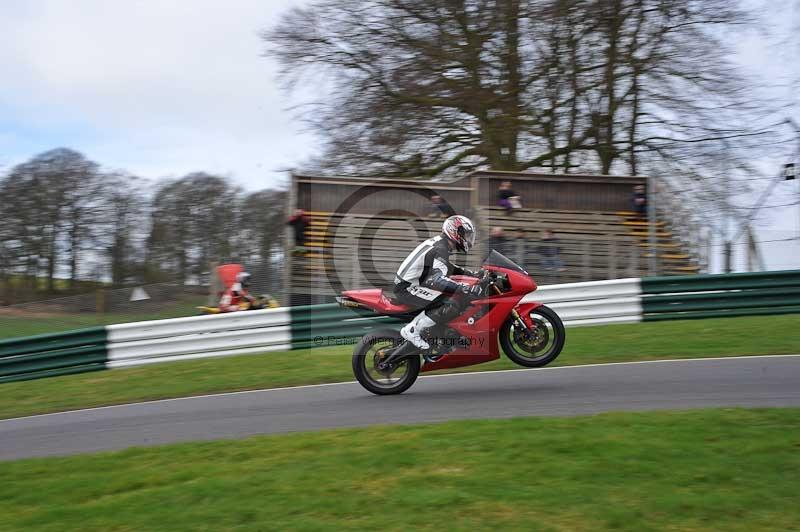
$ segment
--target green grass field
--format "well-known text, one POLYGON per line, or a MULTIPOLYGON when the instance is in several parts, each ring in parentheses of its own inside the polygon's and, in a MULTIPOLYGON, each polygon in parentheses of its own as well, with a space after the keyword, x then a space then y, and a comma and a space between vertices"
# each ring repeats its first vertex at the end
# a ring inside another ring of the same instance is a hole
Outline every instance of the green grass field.
POLYGON ((71 287, 69 279, 55 278, 53 283, 54 293, 48 293, 48 281, 46 277, 39 277, 33 278, 29 276, 15 275, 10 275, 0 281, 0 294, 4 294, 8 292, 17 292, 17 297, 21 293, 26 296, 37 298, 47 297, 54 298, 66 295, 71 295, 89 292, 102 287, 109 287, 110 284, 96 281, 76 280, 71 287))
POLYGON ((800 506, 797 499, 800 468, 800 409, 743 410, 723 409, 685 412, 607 414, 587 417, 465 421, 428 425, 340 430, 133 449, 112 453, 0 463, 0 529, 33 531, 330 530, 466 530, 620 531, 705 530, 743 531, 800 529, 800 506))
POLYGON ((123 312, 95 313, 52 314, 45 316, 27 314, 13 315, 0 313, 0 339, 63 331, 66 330, 119 323, 199 315, 199 311, 196 306, 205 304, 206 300, 205 296, 187 297, 182 301, 176 302, 155 310, 123 312))
MULTIPOLYGON (((127 402, 228 391, 353 380, 350 363, 352 346, 335 347, 168 363, 0 385, 0 418, 127 402)), ((800 353, 800 315, 784 315, 615 325, 568 329, 566 347, 553 366, 677 358, 800 353)), ((504 356, 499 361, 465 368, 461 371, 479 371, 518 368, 504 356)))

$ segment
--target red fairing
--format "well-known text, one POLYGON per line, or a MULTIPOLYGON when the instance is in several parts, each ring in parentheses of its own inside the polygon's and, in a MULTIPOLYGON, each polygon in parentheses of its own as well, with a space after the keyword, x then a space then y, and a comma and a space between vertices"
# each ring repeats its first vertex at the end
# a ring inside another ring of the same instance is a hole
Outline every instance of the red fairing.
MULTIPOLYGON (((542 305, 541 303, 520 303, 523 297, 537 289, 537 283, 528 275, 520 271, 485 264, 483 269, 506 275, 511 289, 507 292, 471 302, 470 308, 447 325, 459 333, 462 338, 458 347, 435 361, 422 366, 422 372, 467 366, 494 360, 500 357, 498 334, 501 327, 515 308, 529 327, 534 326, 529 315, 530 311, 542 305)), ((408 306, 395 304, 378 289, 344 291, 342 295, 346 298, 355 301, 382 314, 391 314, 406 313, 412 311, 408 306)), ((475 278, 466 276, 454 276, 453 280, 460 283, 473 284, 479 281, 475 278)))
POLYGON ((361 290, 351 290, 342 292, 343 296, 358 302, 380 313, 385 314, 404 313, 412 310, 407 305, 397 304, 393 302, 383 294, 382 289, 365 289, 361 290))
MULTIPOLYGON (((496 266, 485 265, 484 269, 507 275, 511 290, 500 295, 493 296, 471 302, 471 308, 447 325, 456 330, 469 344, 457 348, 434 362, 423 365, 420 371, 424 372, 467 366, 494 360, 500 357, 498 338, 499 330, 514 308, 518 308, 519 302, 523 297, 538 287, 530 276, 517 271, 496 266), (490 310, 485 313, 485 305, 490 305, 490 310)), ((459 282, 477 283, 476 278, 458 277, 459 282)), ((542 304, 524 304, 524 308, 542 304)))

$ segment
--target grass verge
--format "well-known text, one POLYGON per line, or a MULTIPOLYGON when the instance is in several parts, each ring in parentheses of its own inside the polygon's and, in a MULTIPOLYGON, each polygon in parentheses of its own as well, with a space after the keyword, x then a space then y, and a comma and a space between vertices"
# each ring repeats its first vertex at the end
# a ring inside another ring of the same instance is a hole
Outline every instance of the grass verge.
POLYGON ((606 414, 588 417, 463 421, 429 425, 340 430, 136 449, 95 455, 27 460, 0 464, 0 530, 50 531, 171 530, 515 530, 592 531, 797 530, 800 526, 800 507, 797 503, 797 474, 800 469, 800 409, 720 409, 684 412, 606 414))
POLYGON ((38 334, 59 332, 74 329, 119 323, 191 316, 195 316, 200 313, 195 306, 205 304, 206 299, 202 296, 197 297, 187 297, 180 301, 165 305, 159 308, 150 308, 146 310, 126 312, 94 313, 89 312, 79 313, 52 313, 44 315, 29 312, 19 311, 15 314, 11 313, 6 309, 0 309, 0 339, 4 339, 38 334))
MULTIPOLYGON (((353 346, 337 346, 307 350, 249 355, 169 363, 0 385, 0 418, 111 404, 239 390, 354 380, 349 366, 353 346)), ((553 366, 696 357, 800 353, 800 315, 786 315, 613 325, 568 329, 565 349, 553 366)), ((503 356, 495 362, 465 368, 461 371, 480 371, 517 368, 515 364, 503 356)))

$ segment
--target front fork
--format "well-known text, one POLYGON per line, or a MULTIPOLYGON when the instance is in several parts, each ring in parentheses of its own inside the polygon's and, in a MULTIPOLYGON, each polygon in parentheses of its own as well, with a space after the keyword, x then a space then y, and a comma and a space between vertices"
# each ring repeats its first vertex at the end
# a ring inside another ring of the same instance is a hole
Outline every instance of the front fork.
MULTIPOLYGON (((520 314, 516 308, 511 310, 511 314, 517 324, 522 327, 522 329, 527 331, 532 332, 536 327, 535 323, 531 320, 527 312, 523 315, 520 314)), ((502 294, 501 290, 493 283, 490 286, 494 293, 498 295, 502 294)))
POLYGON ((520 314, 516 309, 512 309, 511 314, 517 324, 521 326, 525 330, 529 331, 536 326, 531 323, 531 325, 527 324, 523 318, 520 314))

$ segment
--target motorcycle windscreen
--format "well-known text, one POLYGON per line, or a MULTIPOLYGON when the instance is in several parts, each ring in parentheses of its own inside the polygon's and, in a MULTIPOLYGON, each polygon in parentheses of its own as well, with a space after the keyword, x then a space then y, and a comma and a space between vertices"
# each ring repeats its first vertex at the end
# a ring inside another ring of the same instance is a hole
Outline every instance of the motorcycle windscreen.
POLYGON ((528 275, 528 272, 496 250, 492 250, 484 261, 484 265, 499 267, 516 271, 528 275))

